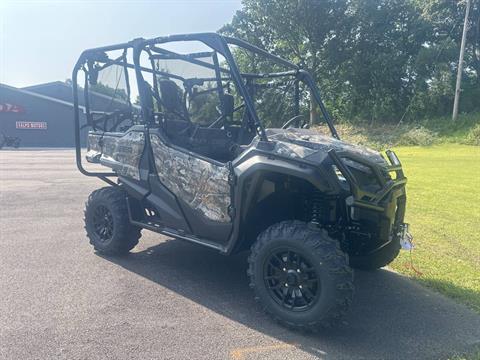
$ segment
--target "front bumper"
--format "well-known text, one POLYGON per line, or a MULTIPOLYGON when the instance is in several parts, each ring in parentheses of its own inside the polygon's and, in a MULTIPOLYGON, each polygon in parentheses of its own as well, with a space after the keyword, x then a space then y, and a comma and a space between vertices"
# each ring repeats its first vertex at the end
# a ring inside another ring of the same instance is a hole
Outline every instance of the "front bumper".
POLYGON ((385 165, 380 165, 364 158, 347 153, 342 153, 330 150, 329 155, 333 163, 340 171, 348 183, 351 195, 346 198, 348 225, 347 236, 351 239, 350 244, 353 253, 366 253, 373 252, 393 241, 399 241, 402 247, 411 248, 412 238, 404 221, 406 205, 406 195, 405 186, 407 181, 400 162, 394 152, 390 151, 386 152, 389 164, 385 165), (371 191, 362 187, 342 159, 348 159, 361 164, 369 168, 379 184, 378 189, 371 191))
POLYGON ((328 153, 333 162, 341 172, 349 184, 352 197, 349 205, 380 211, 384 210, 382 203, 391 193, 400 189, 404 190, 407 180, 405 176, 400 162, 394 152, 389 150, 386 153, 391 164, 381 168, 376 164, 364 158, 348 153, 340 153, 332 149, 328 153), (345 158, 361 164, 371 169, 373 174, 381 186, 380 191, 372 192, 361 188, 354 176, 341 159, 345 158), (382 170, 387 173, 395 173, 395 178, 387 179, 382 170))

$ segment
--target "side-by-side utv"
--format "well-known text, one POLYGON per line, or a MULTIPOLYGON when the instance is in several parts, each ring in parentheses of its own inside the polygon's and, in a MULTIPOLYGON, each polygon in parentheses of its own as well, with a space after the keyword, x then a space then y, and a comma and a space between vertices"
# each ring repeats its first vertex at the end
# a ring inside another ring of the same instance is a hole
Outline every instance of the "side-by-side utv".
POLYGON ((406 179, 397 156, 391 150, 383 154, 341 141, 323 104, 319 91, 310 74, 298 66, 243 41, 210 33, 133 40, 127 43, 85 50, 73 69, 77 166, 83 174, 100 178, 110 185, 93 192, 86 203, 85 220, 87 236, 96 251, 110 255, 125 254, 136 246, 144 229, 209 247, 227 255, 249 249, 248 274, 255 297, 269 314, 282 323, 293 328, 312 329, 332 324, 347 311, 353 296, 353 268, 376 269, 388 264, 397 256, 402 243, 411 240, 404 219, 406 199, 405 189, 406 179), (331 135, 326 136, 310 129, 315 113, 321 114, 331 135), (87 150, 82 156, 82 127, 88 129, 87 150), (104 165, 109 171, 90 170, 98 166, 84 164, 83 155, 89 163, 104 165), (86 124, 80 124, 81 112, 85 112, 86 124))

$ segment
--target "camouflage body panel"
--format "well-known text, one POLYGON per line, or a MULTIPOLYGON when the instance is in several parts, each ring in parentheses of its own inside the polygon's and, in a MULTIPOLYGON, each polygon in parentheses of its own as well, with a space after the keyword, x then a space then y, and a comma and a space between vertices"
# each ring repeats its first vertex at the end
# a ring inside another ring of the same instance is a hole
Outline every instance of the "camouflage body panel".
POLYGON ((178 197, 184 201, 191 207, 199 211, 207 218, 214 221, 223 222, 231 222, 228 209, 231 203, 230 186, 228 180, 230 171, 226 166, 214 164, 167 146, 163 142, 157 135, 151 134, 150 139, 154 157, 155 164, 160 181, 173 193, 178 197))
POLYGON ((382 165, 386 163, 382 156, 377 152, 371 149, 362 146, 350 144, 334 138, 320 134, 312 130, 306 129, 291 128, 287 129, 265 129, 269 140, 276 142, 273 152, 282 155, 297 158, 305 158, 318 151, 328 152, 331 148, 337 151, 344 151, 356 155, 370 159, 370 160, 382 165))
POLYGON ((145 144, 145 136, 143 132, 133 131, 125 133, 109 133, 105 134, 89 133, 88 138, 88 151, 86 156, 88 161, 98 163, 110 167, 120 175, 130 177, 139 180, 140 178, 139 170, 141 158, 145 144))

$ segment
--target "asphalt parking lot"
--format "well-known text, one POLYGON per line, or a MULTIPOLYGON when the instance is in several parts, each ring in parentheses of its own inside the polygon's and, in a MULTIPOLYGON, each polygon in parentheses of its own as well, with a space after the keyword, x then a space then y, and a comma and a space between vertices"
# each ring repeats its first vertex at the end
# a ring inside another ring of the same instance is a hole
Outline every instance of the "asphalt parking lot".
POLYGON ((83 176, 75 169, 73 150, 15 151, 0 151, 0 359, 305 359, 445 359, 455 352, 464 352, 480 345, 480 316, 448 299, 427 290, 397 274, 386 270, 369 273, 356 272, 356 295, 352 311, 340 327, 315 334, 295 333, 276 325, 255 304, 247 284, 245 256, 225 257, 211 250, 178 240, 172 240, 144 230, 140 244, 131 255, 123 258, 106 258, 94 253, 86 239, 83 227, 83 205, 90 191, 105 185, 101 181, 83 176))

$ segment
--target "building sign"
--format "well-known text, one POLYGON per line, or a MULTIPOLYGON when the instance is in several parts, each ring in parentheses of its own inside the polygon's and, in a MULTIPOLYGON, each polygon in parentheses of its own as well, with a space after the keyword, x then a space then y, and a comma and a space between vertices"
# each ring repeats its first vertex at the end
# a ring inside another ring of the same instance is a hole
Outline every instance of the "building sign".
POLYGON ((34 129, 47 130, 47 122, 39 122, 21 121, 17 121, 16 124, 16 128, 19 129, 34 129))
POLYGON ((22 113, 26 112, 25 111, 23 107, 19 105, 12 104, 6 103, 0 103, 0 112, 22 113))

